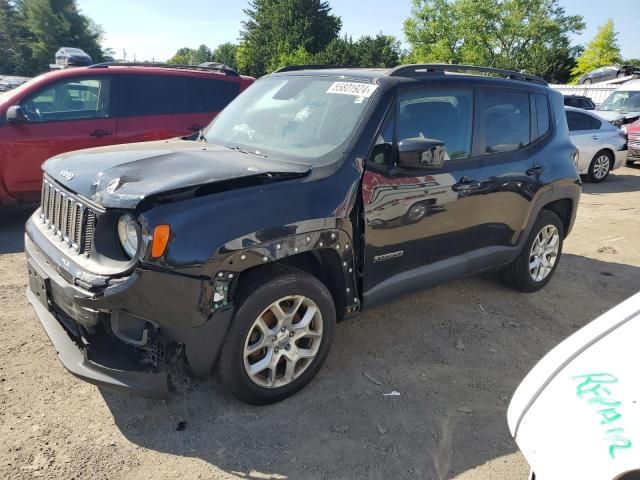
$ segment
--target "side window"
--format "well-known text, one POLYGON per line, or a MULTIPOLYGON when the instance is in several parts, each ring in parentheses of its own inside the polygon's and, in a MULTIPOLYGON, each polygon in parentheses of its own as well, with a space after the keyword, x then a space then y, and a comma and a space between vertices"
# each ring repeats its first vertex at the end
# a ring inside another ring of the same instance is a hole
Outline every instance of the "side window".
POLYGON ((201 106, 201 111, 206 112, 219 112, 225 108, 239 93, 240 88, 240 84, 232 81, 198 78, 191 78, 192 84, 201 106))
POLYGON ((570 131, 592 130, 591 116, 577 112, 568 111, 567 113, 566 111, 569 130, 570 131))
POLYGON ((419 90, 405 92, 400 96, 397 123, 397 140, 421 137, 442 141, 445 145, 445 160, 464 158, 470 156, 472 131, 473 101, 473 94, 471 90, 419 90))
POLYGON ((22 105, 28 118, 32 122, 42 122, 102 118, 106 118, 110 116, 111 78, 105 77, 90 79, 75 79, 48 86, 22 101, 22 105))
POLYGON ((513 151, 523 148, 530 143, 530 108, 529 95, 525 93, 490 91, 485 91, 479 103, 479 131, 484 133, 484 153, 488 154, 513 151))
POLYGON ((188 77, 176 76, 142 75, 125 75, 121 81, 120 116, 137 116, 160 115, 194 113, 200 110, 199 106, 188 77))
POLYGON ((372 162, 379 165, 391 165, 393 157, 393 140, 395 125, 395 116, 392 111, 386 118, 381 131, 377 136, 371 159, 372 162))
POLYGON ((602 125, 602 121, 599 120, 591 116, 589 116, 591 125, 590 128, 591 129, 596 130, 600 129, 602 125))
POLYGON ((538 137, 542 137, 549 131, 550 127, 549 107, 546 95, 538 94, 534 94, 536 109, 537 123, 538 137))

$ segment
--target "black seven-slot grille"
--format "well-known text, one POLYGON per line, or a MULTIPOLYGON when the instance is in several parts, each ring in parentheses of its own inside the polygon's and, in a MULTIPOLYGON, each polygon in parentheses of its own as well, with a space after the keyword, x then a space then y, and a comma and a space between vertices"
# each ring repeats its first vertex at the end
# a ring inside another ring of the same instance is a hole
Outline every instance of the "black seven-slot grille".
POLYGON ((90 207, 82 203, 77 197, 45 177, 43 181, 41 200, 41 219, 47 228, 49 228, 60 241, 80 254, 89 254, 92 246, 96 219, 96 214, 90 207))

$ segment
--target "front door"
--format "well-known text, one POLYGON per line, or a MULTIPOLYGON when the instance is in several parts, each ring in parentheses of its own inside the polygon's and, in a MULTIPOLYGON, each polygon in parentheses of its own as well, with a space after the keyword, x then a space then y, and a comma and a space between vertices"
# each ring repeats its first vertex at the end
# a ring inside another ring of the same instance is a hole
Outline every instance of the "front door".
POLYGON ((369 305, 378 303, 405 291, 417 290, 463 275, 466 270, 466 254, 474 248, 474 231, 478 224, 477 219, 478 202, 483 198, 476 194, 481 186, 477 180, 482 171, 481 161, 471 155, 474 93, 471 89, 413 89, 400 92, 395 109, 386 120, 364 174, 362 190, 365 217, 364 300, 369 305), (398 144, 401 140, 420 137, 438 140, 445 144, 445 160, 440 169, 397 167, 398 144))
POLYGON ((44 161, 53 156, 70 151, 114 144, 116 136, 116 122, 111 113, 111 76, 98 76, 94 78, 84 77, 65 80, 43 88, 20 102, 28 118, 28 122, 7 124, 4 128, 3 153, 7 159, 4 175, 5 187, 15 198, 38 197, 42 176, 41 166, 44 161))

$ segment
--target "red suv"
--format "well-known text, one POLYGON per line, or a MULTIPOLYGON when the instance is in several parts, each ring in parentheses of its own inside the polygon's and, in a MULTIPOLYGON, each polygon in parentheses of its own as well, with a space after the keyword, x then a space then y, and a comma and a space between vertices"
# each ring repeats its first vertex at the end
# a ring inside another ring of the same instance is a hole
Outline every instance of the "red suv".
POLYGON ((0 96, 0 203, 38 200, 42 177, 41 164, 50 157, 73 150, 125 143, 158 140, 193 134, 203 128, 233 99, 253 82, 254 78, 242 76, 227 67, 182 67, 165 65, 123 64, 111 63, 46 73, 10 92, 0 96))

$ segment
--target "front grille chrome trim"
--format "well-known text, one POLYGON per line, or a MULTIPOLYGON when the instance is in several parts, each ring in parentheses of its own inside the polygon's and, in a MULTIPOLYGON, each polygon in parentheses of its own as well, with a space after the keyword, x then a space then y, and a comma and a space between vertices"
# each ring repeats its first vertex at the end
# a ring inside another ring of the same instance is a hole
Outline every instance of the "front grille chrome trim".
POLYGON ((54 235, 59 242, 79 254, 89 255, 93 246, 93 239, 96 221, 96 213, 90 206, 86 205, 77 197, 45 177, 43 182, 40 217, 45 227, 52 230, 54 235))

